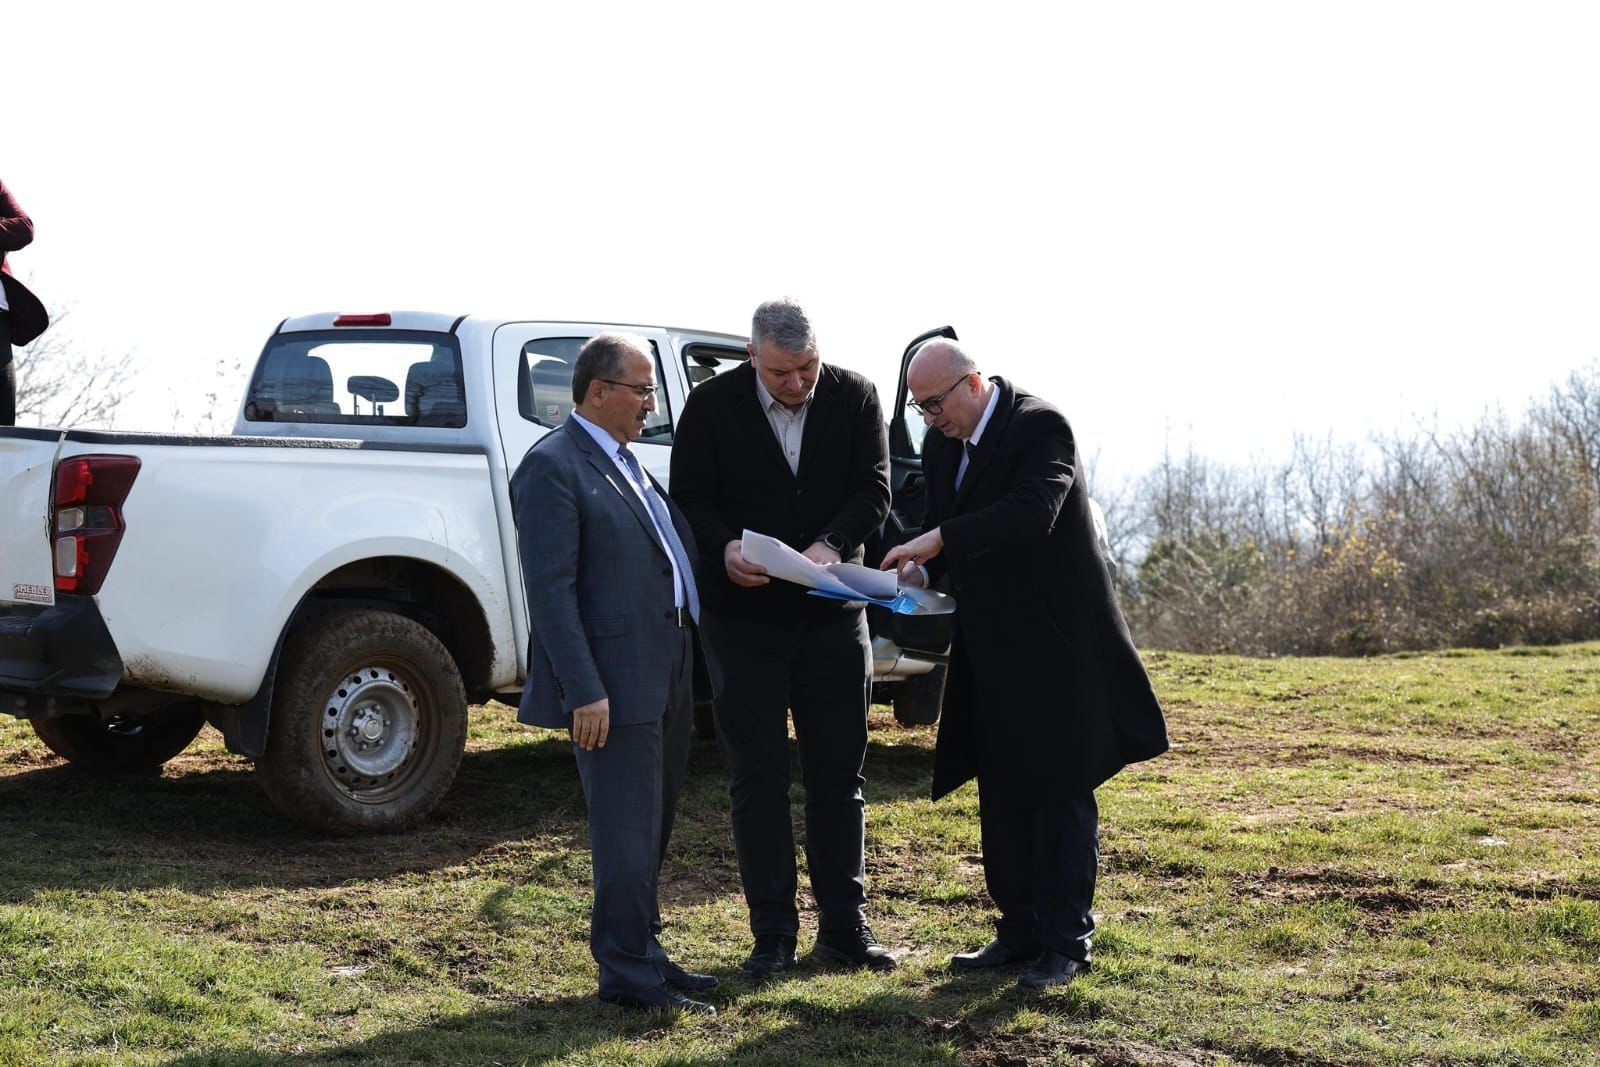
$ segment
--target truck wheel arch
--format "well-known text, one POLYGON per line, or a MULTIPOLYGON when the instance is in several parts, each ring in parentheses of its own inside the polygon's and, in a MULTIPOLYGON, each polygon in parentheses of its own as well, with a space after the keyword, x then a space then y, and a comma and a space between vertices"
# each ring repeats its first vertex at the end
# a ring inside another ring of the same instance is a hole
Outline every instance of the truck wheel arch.
POLYGON ((493 660, 493 646, 489 623, 477 598, 466 584, 440 565, 412 557, 384 556, 352 561, 332 570, 307 589, 280 632, 257 694, 242 705, 208 705, 208 719, 223 735, 228 750, 255 759, 265 751, 274 688, 284 641, 298 628, 329 611, 363 607, 393 612, 417 621, 437 637, 455 661, 470 703, 481 702, 490 696, 488 682, 493 660))

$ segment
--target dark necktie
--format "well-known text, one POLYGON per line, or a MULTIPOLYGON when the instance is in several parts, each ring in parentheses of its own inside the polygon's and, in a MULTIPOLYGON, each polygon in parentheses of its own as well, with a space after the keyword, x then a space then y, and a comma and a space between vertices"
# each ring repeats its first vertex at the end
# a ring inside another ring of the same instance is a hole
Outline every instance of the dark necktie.
POLYGON ((961 487, 962 483, 973 461, 978 446, 970 440, 963 442, 965 458, 964 466, 959 466, 955 483, 955 487, 958 492, 961 487))
POLYGON ((623 460, 635 483, 639 487, 661 535, 666 541, 683 582, 688 608, 693 619, 698 623, 700 606, 692 568, 683 545, 677 533, 666 505, 644 474, 636 458, 626 446, 619 446, 617 454, 623 460))

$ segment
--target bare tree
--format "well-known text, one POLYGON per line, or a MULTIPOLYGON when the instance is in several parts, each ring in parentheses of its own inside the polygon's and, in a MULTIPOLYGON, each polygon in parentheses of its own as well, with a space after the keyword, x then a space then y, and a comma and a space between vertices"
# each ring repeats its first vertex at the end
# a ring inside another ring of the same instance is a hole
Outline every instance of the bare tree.
POLYGON ((69 336, 61 332, 59 318, 49 331, 17 354, 17 422, 41 426, 110 425, 132 377, 132 353, 114 357, 103 353, 91 354, 73 344, 69 336))
POLYGON ((237 398, 245 380, 245 371, 242 359, 221 357, 215 360, 206 390, 202 396, 198 414, 175 405, 171 422, 175 431, 204 435, 226 434, 231 430, 235 413, 239 402, 237 398))
POLYGON ((1599 363, 1580 369, 1517 417, 1492 409, 1470 425, 1448 433, 1430 425, 1377 438, 1364 450, 1296 435, 1289 459, 1277 467, 1229 468, 1193 455, 1165 457, 1118 506, 1137 517, 1143 553, 1122 590, 1130 624, 1141 639, 1165 647, 1257 653, 1364 653, 1443 646, 1600 639, 1600 367, 1599 363))

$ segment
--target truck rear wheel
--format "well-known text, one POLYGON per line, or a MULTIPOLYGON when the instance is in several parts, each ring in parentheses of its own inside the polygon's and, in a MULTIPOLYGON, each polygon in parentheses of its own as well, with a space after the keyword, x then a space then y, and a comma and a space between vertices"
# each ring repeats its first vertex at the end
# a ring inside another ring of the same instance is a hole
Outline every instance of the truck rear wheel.
POLYGON ((204 712, 199 704, 179 703, 149 714, 101 719, 98 715, 87 714, 29 720, 36 735, 52 752, 80 768, 101 773, 129 773, 155 770, 182 751, 193 741, 205 724, 204 712))
POLYGON ((930 725, 937 721, 941 710, 947 670, 944 665, 935 665, 930 671, 896 683, 892 703, 895 720, 903 725, 930 725))
POLYGON ((397 831, 415 824, 433 810, 453 782, 465 748, 467 707, 461 676, 451 655, 433 634, 414 620, 382 610, 343 610, 311 620, 288 637, 279 664, 266 747, 256 766, 266 793, 280 812, 314 829, 333 834, 397 831))

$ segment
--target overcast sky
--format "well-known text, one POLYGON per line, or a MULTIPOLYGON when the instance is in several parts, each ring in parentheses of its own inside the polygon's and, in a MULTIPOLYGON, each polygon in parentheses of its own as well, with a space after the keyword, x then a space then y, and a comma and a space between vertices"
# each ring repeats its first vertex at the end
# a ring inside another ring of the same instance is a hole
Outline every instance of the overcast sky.
MULTIPOLYGON (((825 358, 866 371, 889 391, 905 341, 928 327, 951 322, 982 366, 1060 404, 1105 477, 1145 470, 1169 443, 1228 461, 1284 457, 1295 431, 1354 441, 1423 416, 1458 425, 1497 403, 1513 412, 1600 353, 1600 4, 1479 3, 751 4, 353 4, 16 3, 6 9, 4 179, 38 226, 35 244, 11 260, 53 309, 71 309, 61 334, 90 350, 137 353, 139 382, 116 420, 123 429, 169 429, 199 420, 218 365, 249 368, 265 336, 284 316, 312 311, 404 309, 671 324, 742 332, 760 299, 792 293, 811 310, 825 358)), ((242 372, 223 381, 227 425, 243 387, 242 372)))

